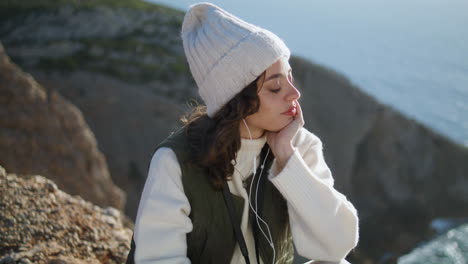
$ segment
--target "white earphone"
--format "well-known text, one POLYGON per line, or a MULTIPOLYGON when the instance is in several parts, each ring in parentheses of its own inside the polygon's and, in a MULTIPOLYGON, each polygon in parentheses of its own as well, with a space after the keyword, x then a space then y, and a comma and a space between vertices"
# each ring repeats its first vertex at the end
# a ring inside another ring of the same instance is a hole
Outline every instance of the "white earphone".
MULTIPOLYGON (((253 183, 255 183, 256 169, 257 169, 256 162, 256 157, 254 157, 253 160, 253 178, 250 185, 248 196, 249 201, 249 205, 256 217, 257 224, 261 231, 263 235, 269 244, 273 251, 273 255, 272 262, 274 264, 275 262, 275 256, 276 254, 274 245, 269 227, 267 223, 259 216, 257 212, 258 204, 257 199, 258 201, 258 190, 259 184, 257 184, 255 192, 255 209, 253 205, 252 205, 250 197, 251 197, 252 187, 253 183), (267 234, 265 232, 263 228, 261 227, 260 222, 261 222, 266 226, 267 234)), ((270 149, 269 148, 261 166, 260 176, 259 177, 258 182, 260 183, 261 178, 263 174, 264 166, 270 151, 270 149)), ((249 128, 244 118, 242 120, 249 134, 250 140, 253 141, 251 133, 249 128)))

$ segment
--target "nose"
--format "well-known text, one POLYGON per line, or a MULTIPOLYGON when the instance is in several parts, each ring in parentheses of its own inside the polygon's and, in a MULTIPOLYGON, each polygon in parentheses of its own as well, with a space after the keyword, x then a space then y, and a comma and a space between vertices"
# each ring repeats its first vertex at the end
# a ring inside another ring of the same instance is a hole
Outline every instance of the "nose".
POLYGON ((292 101, 296 100, 300 98, 301 94, 297 88, 295 87, 293 83, 291 83, 288 79, 288 89, 289 89, 285 97, 286 100, 288 101, 292 101))

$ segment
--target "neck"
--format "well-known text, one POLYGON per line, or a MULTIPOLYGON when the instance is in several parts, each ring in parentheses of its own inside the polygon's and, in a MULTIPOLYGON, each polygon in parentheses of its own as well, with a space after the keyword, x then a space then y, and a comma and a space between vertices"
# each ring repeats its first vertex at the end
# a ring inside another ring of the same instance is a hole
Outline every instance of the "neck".
MULTIPOLYGON (((252 139, 256 139, 261 138, 264 134, 265 130, 260 128, 249 125, 250 132, 252 139)), ((239 125, 240 125, 239 130, 240 128, 240 137, 246 139, 250 139, 249 131, 247 129, 244 123, 241 121, 239 125)))

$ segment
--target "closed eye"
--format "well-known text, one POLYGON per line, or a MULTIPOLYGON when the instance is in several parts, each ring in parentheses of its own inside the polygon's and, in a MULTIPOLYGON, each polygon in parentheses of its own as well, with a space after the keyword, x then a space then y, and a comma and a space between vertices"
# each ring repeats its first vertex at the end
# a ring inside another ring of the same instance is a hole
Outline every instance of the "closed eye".
POLYGON ((271 92, 277 94, 275 93, 279 93, 281 89, 282 88, 279 88, 275 89, 270 89, 271 92))

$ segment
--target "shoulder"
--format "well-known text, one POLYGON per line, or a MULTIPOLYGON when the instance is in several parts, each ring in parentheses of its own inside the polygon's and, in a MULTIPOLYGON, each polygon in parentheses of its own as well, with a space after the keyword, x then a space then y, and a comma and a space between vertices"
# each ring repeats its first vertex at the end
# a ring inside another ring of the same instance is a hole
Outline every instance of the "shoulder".
POLYGON ((188 144, 188 140, 186 132, 186 128, 182 127, 174 131, 158 145, 158 148, 163 147, 168 147, 172 149, 177 153, 177 149, 181 148, 182 149, 186 148, 188 144))
POLYGON ((190 145, 184 128, 179 128, 177 131, 173 132, 156 147, 156 151, 154 152, 153 157, 155 156, 157 152, 161 149, 165 149, 162 154, 169 155, 166 153, 168 148, 172 151, 171 155, 182 164, 190 158, 190 145))
POLYGON ((173 149, 169 147, 159 147, 154 153, 151 159, 151 163, 161 163, 166 162, 177 161, 177 158, 175 153, 173 149))
POLYGON ((150 166, 149 171, 150 169, 150 175, 155 173, 151 173, 151 172, 156 171, 160 172, 163 171, 172 172, 176 172, 180 175, 180 167, 176 153, 171 148, 167 147, 159 147, 154 153, 151 159, 150 166))

